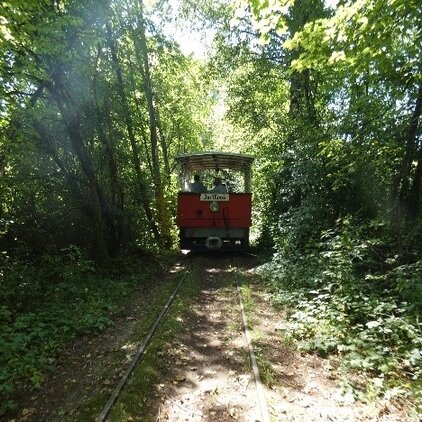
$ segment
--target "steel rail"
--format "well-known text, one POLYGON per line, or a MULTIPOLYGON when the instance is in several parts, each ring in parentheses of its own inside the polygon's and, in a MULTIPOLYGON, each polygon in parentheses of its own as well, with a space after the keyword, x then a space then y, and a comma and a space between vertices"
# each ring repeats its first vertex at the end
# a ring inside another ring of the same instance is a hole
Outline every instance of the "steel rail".
POLYGON ((243 304, 241 292, 240 288, 238 283, 236 281, 236 285, 238 294, 239 304, 241 312, 243 328, 247 343, 253 373, 257 392, 258 402, 262 418, 262 422, 270 422, 270 418, 265 398, 264 391, 260 376, 255 354, 254 351, 253 342, 249 331, 247 319, 243 304))
POLYGON ((168 310, 174 299, 184 279, 183 276, 166 303, 146 336, 143 340, 138 350, 132 359, 130 364, 118 384, 113 391, 108 401, 105 405, 96 419, 96 422, 104 422, 112 409, 134 369, 140 359, 145 353, 145 351, 151 340, 161 320, 168 310))

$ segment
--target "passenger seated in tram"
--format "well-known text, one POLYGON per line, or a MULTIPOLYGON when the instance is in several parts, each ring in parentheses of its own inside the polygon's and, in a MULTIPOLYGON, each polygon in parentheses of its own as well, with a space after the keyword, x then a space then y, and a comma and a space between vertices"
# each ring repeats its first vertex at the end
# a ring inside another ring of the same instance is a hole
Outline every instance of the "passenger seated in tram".
POLYGON ((200 176, 197 174, 195 174, 194 177, 194 181, 190 183, 189 184, 189 191, 195 193, 202 193, 207 191, 207 189, 204 184, 200 181, 200 176))
POLYGON ((212 193, 228 193, 227 188, 222 182, 221 178, 219 177, 215 177, 214 180, 214 187, 210 190, 207 192, 212 193))

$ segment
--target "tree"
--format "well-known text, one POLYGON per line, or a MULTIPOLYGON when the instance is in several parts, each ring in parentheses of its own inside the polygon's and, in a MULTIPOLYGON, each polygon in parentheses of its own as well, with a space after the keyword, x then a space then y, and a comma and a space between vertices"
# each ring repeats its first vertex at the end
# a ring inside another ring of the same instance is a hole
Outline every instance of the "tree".
MULTIPOLYGON (((87 88, 87 81, 75 70, 78 63, 82 68, 82 72, 89 69, 89 56, 83 54, 81 48, 83 40, 78 33, 91 22, 83 22, 71 7, 64 14, 59 6, 29 3, 19 5, 5 4, 5 23, 2 42, 2 55, 5 61, 2 71, 2 89, 11 102, 5 104, 6 112, 17 111, 24 119, 24 128, 33 129, 39 141, 45 144, 45 150, 59 162, 60 151, 66 145, 56 143, 48 125, 42 123, 40 119, 42 114, 40 103, 56 108, 56 112, 64 129, 62 135, 66 134, 69 147, 66 152, 72 154, 78 161, 78 167, 82 174, 81 183, 73 183, 69 190, 77 200, 84 198, 84 206, 81 208, 92 223, 93 245, 99 260, 107 262, 109 255, 105 232, 105 199, 95 171, 91 154, 87 146, 86 138, 92 136, 87 126, 83 127, 81 113, 85 105, 85 95, 77 102, 76 88, 81 88, 73 82, 78 80, 83 87, 87 88), (39 28, 38 23, 47 16, 50 24, 39 28), (57 30, 62 26, 68 29, 65 33, 57 30)), ((67 173, 64 178, 69 181, 76 175, 67 173)), ((59 171, 64 169, 63 165, 58 165, 59 171)), ((9 122, 13 125, 16 120, 12 118, 9 122)))
MULTIPOLYGON (((390 140, 393 149, 396 142, 401 150, 400 167, 387 163, 393 173, 390 183, 393 197, 396 203, 396 215, 400 216, 403 208, 408 218, 414 219, 417 214, 421 198, 419 166, 413 167, 411 163, 419 160, 420 143, 418 137, 421 108, 420 89, 421 69, 419 64, 421 56, 421 25, 420 21, 421 5, 416 1, 376 1, 344 2, 330 19, 318 20, 304 27, 288 44, 288 48, 302 48, 301 56, 293 63, 295 69, 313 68, 320 69, 324 67, 351 80, 351 87, 364 86, 366 96, 374 98, 380 87, 390 99, 389 105, 395 107, 395 117, 390 126, 402 126, 402 131, 398 133, 392 128, 397 137, 390 140)), ((359 101, 360 92, 351 93, 349 102, 350 109, 354 109, 353 102, 359 101)))
MULTIPOLYGON (((147 247, 168 247, 171 243, 171 219, 175 184, 171 173, 172 157, 179 152, 200 148, 200 138, 208 102, 196 100, 207 96, 205 85, 197 83, 202 68, 192 59, 186 59, 173 41, 166 38, 150 17, 154 11, 146 11, 138 1, 116 2, 97 0, 86 2, 72 0, 66 3, 30 2, 23 4, 3 2, 0 34, 2 62, 0 70, 2 100, 1 131, 2 171, 5 175, 3 215, 6 221, 26 221, 24 208, 18 213, 19 205, 27 190, 25 177, 30 181, 33 199, 30 205, 32 216, 37 209, 38 220, 42 220, 43 230, 49 233, 49 243, 40 243, 38 251, 71 242, 86 247, 102 262, 132 241, 147 247), (49 192, 45 189, 53 176, 55 185, 49 192), (57 221, 61 222, 60 229, 65 235, 56 234, 57 221), (26 176, 13 177, 20 172, 26 176)), ((18 231, 18 226, 7 224, 8 238, 29 246, 29 231, 18 231)))

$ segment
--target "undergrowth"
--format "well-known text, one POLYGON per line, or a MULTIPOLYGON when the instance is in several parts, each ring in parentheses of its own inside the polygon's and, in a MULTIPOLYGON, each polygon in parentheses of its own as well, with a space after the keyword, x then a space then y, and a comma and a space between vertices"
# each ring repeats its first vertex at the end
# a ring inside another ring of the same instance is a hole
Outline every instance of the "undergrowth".
POLYGON ((302 350, 315 352, 323 356, 335 354, 341 357, 342 369, 355 375, 344 382, 345 389, 357 398, 397 397, 410 398, 417 404, 417 409, 421 411, 422 335, 419 314, 422 307, 422 261, 415 259, 406 263, 400 262, 399 256, 388 256, 389 246, 385 236, 381 236, 382 224, 372 222, 367 227, 352 225, 350 218, 338 221, 335 230, 323 232, 320 243, 308 243, 304 255, 286 247, 280 249, 271 262, 260 267, 260 271, 272 289, 274 301, 288 308, 288 324, 285 335, 295 340, 302 350))
POLYGON ((141 276, 139 269, 140 265, 139 260, 133 259, 116 260, 113 266, 105 270, 96 269, 91 261, 83 257, 81 251, 75 247, 70 247, 59 254, 42 256, 30 264, 19 260, 13 260, 4 254, 1 256, 0 289, 0 416, 16 406, 13 398, 16 392, 27 387, 38 388, 41 384, 45 373, 51 365, 55 354, 65 343, 79 335, 90 332, 102 330, 111 323, 110 316, 149 273, 148 266, 143 263, 141 276))

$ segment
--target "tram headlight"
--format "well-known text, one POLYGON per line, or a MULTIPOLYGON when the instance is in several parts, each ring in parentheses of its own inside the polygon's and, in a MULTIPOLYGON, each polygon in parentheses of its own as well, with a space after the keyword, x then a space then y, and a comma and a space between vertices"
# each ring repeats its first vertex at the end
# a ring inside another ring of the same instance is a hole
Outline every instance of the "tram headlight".
POLYGON ((215 202, 211 202, 209 207, 211 212, 217 212, 219 209, 219 203, 214 201, 215 202))

